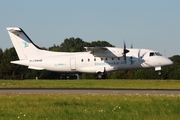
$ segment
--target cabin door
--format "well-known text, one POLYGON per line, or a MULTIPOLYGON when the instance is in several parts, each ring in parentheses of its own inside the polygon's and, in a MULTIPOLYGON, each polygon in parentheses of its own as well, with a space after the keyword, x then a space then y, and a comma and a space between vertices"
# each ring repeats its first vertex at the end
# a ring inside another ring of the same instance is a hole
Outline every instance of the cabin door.
POLYGON ((70 61, 70 66, 71 70, 76 70, 76 59, 75 58, 71 58, 70 61))

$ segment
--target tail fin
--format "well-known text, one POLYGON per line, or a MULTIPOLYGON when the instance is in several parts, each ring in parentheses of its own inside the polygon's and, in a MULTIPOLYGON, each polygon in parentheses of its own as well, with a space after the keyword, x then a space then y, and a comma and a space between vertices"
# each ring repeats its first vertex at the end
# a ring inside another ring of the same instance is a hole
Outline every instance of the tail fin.
POLYGON ((8 27, 7 30, 11 39, 12 42, 14 46, 20 60, 22 60, 32 58, 38 57, 39 53, 40 55, 39 51, 40 51, 38 46, 34 44, 31 40, 21 28, 15 27, 8 27))

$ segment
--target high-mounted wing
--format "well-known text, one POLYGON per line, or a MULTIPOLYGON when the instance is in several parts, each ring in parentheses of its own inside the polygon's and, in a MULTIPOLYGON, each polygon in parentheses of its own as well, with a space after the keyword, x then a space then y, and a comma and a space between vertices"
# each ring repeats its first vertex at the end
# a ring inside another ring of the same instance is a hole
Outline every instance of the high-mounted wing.
POLYGON ((103 52, 107 50, 109 50, 105 47, 83 47, 87 50, 85 51, 89 51, 93 54, 95 52, 103 52))
POLYGON ((92 54, 96 57, 112 57, 110 58, 117 57, 122 57, 123 56, 122 52, 123 54, 123 50, 119 48, 109 47, 85 47, 86 51, 87 51, 91 52, 89 53, 92 54))

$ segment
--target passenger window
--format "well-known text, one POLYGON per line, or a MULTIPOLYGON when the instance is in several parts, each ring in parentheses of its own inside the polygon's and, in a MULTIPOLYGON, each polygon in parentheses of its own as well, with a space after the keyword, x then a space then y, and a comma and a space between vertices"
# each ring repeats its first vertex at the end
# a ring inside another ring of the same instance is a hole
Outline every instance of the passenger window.
POLYGON ((106 60, 107 62, 107 57, 106 60))

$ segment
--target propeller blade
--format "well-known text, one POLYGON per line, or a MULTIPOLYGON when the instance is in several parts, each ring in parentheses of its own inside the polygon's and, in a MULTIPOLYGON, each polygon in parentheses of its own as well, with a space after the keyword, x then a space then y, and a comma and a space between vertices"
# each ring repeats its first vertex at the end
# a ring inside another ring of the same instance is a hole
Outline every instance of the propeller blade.
POLYGON ((146 52, 141 56, 142 60, 144 56, 145 56, 146 52))
POLYGON ((123 54, 125 63, 127 63, 126 56, 126 54, 130 51, 126 49, 126 44, 124 40, 124 45, 123 54))
POLYGON ((124 40, 124 49, 126 49, 126 44, 124 40))
POLYGON ((138 58, 140 58, 140 50, 139 48, 138 54, 138 58))
POLYGON ((124 60, 126 64, 127 62, 126 57, 126 53, 124 56, 124 60))
POLYGON ((146 52, 144 53, 142 55, 140 54, 141 50, 139 49, 139 51, 138 51, 138 58, 141 63, 143 61, 144 62, 145 60, 143 58, 145 56, 146 52), (141 55, 141 56, 140 55, 141 55))
POLYGON ((125 54, 129 52, 130 51, 126 49, 126 44, 124 40, 124 45, 123 54, 125 54))

